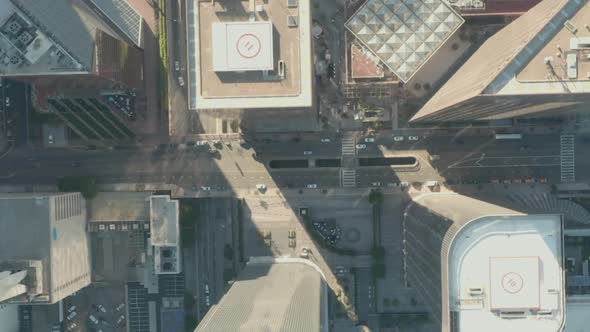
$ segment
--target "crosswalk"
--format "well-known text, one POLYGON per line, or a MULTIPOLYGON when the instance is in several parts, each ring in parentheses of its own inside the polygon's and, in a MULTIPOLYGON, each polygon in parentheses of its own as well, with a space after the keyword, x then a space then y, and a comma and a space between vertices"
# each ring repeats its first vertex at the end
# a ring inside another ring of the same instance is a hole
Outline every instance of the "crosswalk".
POLYGON ((341 171, 341 177, 342 187, 348 187, 346 188, 356 187, 356 169, 352 168, 342 168, 341 171))
POLYGON ((354 168, 356 163, 356 151, 355 136, 347 136, 345 135, 342 139, 342 156, 341 181, 341 186, 349 188, 356 187, 356 169, 354 168))
POLYGON ((343 137, 342 140, 342 155, 345 156, 356 156, 355 139, 352 135, 347 137, 343 137))
POLYGON ((560 148, 561 182, 575 182, 575 156, 574 135, 561 135, 560 140, 560 148))

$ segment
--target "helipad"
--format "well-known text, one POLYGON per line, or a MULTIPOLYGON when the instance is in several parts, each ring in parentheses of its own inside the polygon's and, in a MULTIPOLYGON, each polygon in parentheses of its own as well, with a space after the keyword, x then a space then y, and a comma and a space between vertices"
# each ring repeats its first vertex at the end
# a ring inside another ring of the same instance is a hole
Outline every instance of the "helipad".
POLYGON ((213 48, 213 61, 214 71, 218 72, 239 71, 253 71, 272 70, 274 66, 273 61, 273 29, 272 22, 268 21, 257 21, 253 22, 218 22, 213 24, 212 34, 213 48))
POLYGON ((540 279, 540 264, 539 257, 490 257, 490 293, 491 310, 533 309, 538 309, 540 306, 540 291, 539 287, 540 279))

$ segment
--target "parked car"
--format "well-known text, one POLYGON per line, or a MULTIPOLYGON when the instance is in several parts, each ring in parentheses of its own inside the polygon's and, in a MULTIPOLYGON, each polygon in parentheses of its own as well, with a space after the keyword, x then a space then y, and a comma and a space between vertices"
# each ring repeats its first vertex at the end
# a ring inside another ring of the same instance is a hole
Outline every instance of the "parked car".
POLYGON ((67 330, 71 332, 72 331, 78 327, 76 323, 74 322, 71 323, 71 324, 67 326, 67 330))
POLYGON ((312 155, 312 151, 304 151, 304 153, 302 154, 307 155, 312 155))
POLYGON ((321 138, 321 142, 323 143, 327 143, 331 142, 330 138, 321 138))
POLYGON ((409 135, 408 140, 412 141, 416 141, 420 139, 419 138, 418 136, 410 136, 409 135))
POLYGON ((315 189, 317 188, 317 184, 308 184, 307 187, 309 189, 315 189))
POLYGON ((100 322, 98 320, 95 316, 94 317, 91 313, 89 316, 89 320, 96 325, 100 322))
POLYGON ((358 149, 365 149, 366 147, 366 145, 364 144, 357 144, 356 147, 358 149))
POLYGON ((185 83, 183 77, 179 76, 178 78, 178 82, 181 87, 184 86, 185 83))
POLYGON ((100 304, 99 303, 98 308, 101 312, 106 313, 106 310, 104 306, 100 304))
POLYGON ((367 137, 363 140, 367 143, 373 143, 375 142, 375 138, 373 137, 367 137))
POLYGON ((116 312, 117 310, 118 312, 124 309, 125 305, 124 303, 120 303, 116 308, 116 312))
POLYGON ((399 142, 404 140, 404 137, 402 136, 394 136, 394 140, 395 142, 399 142))
POLYGON ((178 71, 180 70, 180 66, 178 61, 175 61, 174 66, 175 66, 175 70, 178 71))
POLYGON ((67 309, 68 314, 69 313, 70 313, 74 311, 75 311, 76 307, 77 306, 73 305, 71 306, 67 309))
POLYGON ((54 144, 54 139, 52 134, 51 133, 48 137, 48 144, 54 144))
POLYGON ((125 321, 125 317, 126 316, 122 315, 118 317, 117 322, 116 320, 117 325, 123 325, 121 324, 125 321))
POLYGON ((211 187, 209 186, 201 186, 201 190, 206 191, 210 191, 211 189, 211 187))
POLYGON ((70 321, 74 319, 76 317, 77 313, 78 312, 74 311, 72 312, 66 317, 68 321, 70 321))

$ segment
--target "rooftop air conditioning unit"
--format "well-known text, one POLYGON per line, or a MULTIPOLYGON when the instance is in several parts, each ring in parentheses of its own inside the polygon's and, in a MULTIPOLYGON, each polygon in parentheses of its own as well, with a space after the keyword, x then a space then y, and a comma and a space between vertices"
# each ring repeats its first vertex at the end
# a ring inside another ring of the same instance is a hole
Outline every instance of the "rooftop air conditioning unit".
POLYGON ((294 8, 298 6, 298 0, 287 0, 288 6, 290 8, 294 8))
POLYGON ((291 28, 299 26, 298 25, 298 16, 296 15, 289 15, 287 18, 287 23, 288 27, 292 27, 291 28))

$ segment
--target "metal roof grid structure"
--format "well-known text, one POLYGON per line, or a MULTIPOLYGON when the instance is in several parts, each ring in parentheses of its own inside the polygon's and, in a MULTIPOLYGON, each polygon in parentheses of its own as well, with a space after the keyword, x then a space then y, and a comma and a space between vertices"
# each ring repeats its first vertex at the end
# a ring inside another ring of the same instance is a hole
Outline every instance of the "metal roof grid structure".
POLYGON ((346 28, 389 67, 403 82, 407 82, 438 49, 464 22, 463 18, 445 3, 439 0, 367 0, 345 24, 346 28))
POLYGON ((133 41, 135 45, 140 46, 141 44, 141 36, 142 18, 136 10, 128 4, 127 0, 88 0, 115 24, 129 39, 133 41))

